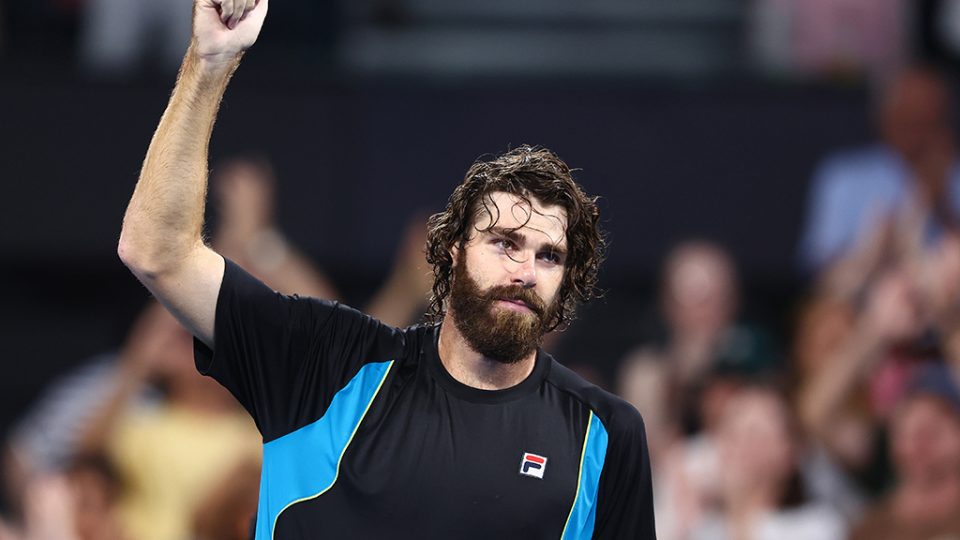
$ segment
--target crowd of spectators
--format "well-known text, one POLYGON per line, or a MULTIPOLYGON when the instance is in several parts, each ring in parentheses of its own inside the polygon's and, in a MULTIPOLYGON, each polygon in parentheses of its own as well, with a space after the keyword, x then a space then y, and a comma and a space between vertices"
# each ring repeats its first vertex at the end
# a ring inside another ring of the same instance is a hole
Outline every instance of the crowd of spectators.
POLYGON ((762 325, 737 315, 741 298, 735 261, 721 246, 698 240, 680 243, 665 260, 659 301, 664 334, 659 342, 643 343, 622 362, 617 390, 644 414, 650 436, 659 538, 668 539, 873 539, 922 540, 960 535, 960 366, 957 343, 960 336, 960 231, 957 220, 960 182, 949 90, 940 73, 919 66, 905 71, 878 95, 879 141, 871 147, 825 157, 814 178, 799 257, 808 280, 788 343, 775 343, 762 325))

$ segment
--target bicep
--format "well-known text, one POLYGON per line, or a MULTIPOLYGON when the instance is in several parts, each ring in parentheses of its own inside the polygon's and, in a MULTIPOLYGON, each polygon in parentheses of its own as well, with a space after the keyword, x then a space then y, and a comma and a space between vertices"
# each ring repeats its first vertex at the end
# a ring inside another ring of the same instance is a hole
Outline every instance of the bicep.
POLYGON ((178 319, 180 323, 205 344, 212 348, 214 344, 214 331, 217 301, 225 269, 225 262, 223 257, 205 245, 199 243, 196 248, 192 249, 176 268, 157 275, 142 275, 135 272, 138 278, 163 305, 178 319))
POLYGON ((599 487, 595 538, 633 538, 654 539, 655 535, 651 468, 644 424, 638 412, 632 408, 623 410, 624 416, 616 420, 610 435, 610 440, 599 487))

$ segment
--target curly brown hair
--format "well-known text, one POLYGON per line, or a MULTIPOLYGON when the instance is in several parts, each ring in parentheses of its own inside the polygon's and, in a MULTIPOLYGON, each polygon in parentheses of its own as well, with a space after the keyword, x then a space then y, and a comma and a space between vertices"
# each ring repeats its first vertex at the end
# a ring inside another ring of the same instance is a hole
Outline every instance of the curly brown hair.
POLYGON ((558 156, 548 149, 523 145, 491 159, 475 161, 467 172, 463 181, 452 193, 445 210, 429 217, 426 250, 427 262, 433 266, 434 280, 427 317, 430 322, 439 323, 445 314, 445 302, 450 293, 453 262, 452 247, 463 248, 470 236, 470 227, 476 228, 477 217, 487 212, 491 222, 484 231, 494 227, 497 221, 490 197, 493 192, 505 192, 516 196, 529 205, 531 196, 545 205, 558 205, 567 212, 567 255, 562 283, 558 292, 558 308, 550 321, 545 321, 548 332, 571 320, 576 306, 597 296, 597 275, 606 247, 604 235, 600 228, 597 198, 586 195, 572 178, 571 170, 558 156))

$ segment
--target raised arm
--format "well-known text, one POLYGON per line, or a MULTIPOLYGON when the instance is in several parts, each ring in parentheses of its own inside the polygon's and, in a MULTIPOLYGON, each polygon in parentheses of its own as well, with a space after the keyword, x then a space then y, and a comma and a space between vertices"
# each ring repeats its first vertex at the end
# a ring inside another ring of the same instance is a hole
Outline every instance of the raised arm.
POLYGON ((208 345, 212 346, 216 302, 224 270, 224 259, 205 245, 201 235, 207 186, 208 147, 217 111, 229 79, 238 65, 243 52, 255 42, 266 16, 268 0, 197 0, 194 7, 192 41, 183 62, 175 89, 149 147, 137 185, 126 212, 118 250, 119 256, 137 277, 187 328, 208 345))

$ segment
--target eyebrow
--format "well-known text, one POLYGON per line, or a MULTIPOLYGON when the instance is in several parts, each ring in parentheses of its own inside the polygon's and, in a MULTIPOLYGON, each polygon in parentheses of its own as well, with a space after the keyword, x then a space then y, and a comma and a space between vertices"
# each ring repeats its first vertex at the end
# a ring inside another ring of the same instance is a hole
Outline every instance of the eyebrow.
MULTIPOLYGON (((526 236, 521 233, 516 229, 511 229, 498 226, 495 226, 488 229, 489 233, 509 239, 521 245, 526 245, 526 236)), ((567 255, 567 250, 563 246, 556 244, 545 243, 538 247, 540 251, 548 251, 563 256, 567 255)))

